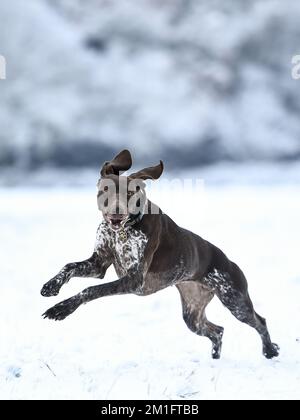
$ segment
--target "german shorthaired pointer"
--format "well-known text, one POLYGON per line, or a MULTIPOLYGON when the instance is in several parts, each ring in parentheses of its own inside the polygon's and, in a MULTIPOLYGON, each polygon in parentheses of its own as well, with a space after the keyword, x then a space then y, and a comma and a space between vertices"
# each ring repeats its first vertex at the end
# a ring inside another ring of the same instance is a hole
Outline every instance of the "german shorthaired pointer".
POLYGON ((93 255, 86 261, 67 264, 55 277, 44 285, 41 291, 42 296, 53 296, 58 294, 61 287, 73 277, 91 277, 103 279, 109 266, 113 264, 119 280, 87 288, 80 293, 48 309, 42 316, 55 320, 63 320, 72 313, 81 305, 100 297, 133 293, 140 296, 148 295, 175 284, 180 294, 182 305, 183 318, 189 329, 200 336, 208 337, 212 343, 212 358, 220 358, 223 332, 223 328, 208 321, 205 312, 206 307, 215 294, 238 320, 256 329, 262 340, 264 357, 271 358, 278 356, 280 347, 271 342, 265 319, 255 312, 247 290, 247 282, 241 269, 233 262, 228 259, 220 249, 197 235, 180 227, 146 197, 144 180, 150 179, 157 180, 163 172, 163 162, 157 166, 144 169, 127 177, 119 175, 132 166, 130 151, 124 150, 111 161, 104 164, 101 171, 101 177, 98 183, 98 206, 103 214, 103 220, 98 229, 96 243, 93 255))

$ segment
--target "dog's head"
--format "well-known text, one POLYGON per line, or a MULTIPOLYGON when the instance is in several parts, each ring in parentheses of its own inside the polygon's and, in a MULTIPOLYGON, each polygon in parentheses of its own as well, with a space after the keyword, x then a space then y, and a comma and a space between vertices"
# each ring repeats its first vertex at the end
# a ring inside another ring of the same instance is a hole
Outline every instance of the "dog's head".
POLYGON ((98 182, 98 192, 97 197, 99 210, 102 211, 104 219, 109 223, 112 229, 116 230, 126 225, 129 221, 134 219, 143 213, 147 199, 145 189, 146 185, 144 181, 149 179, 154 180, 158 179, 161 175, 163 171, 163 163, 161 160, 159 165, 152 167, 145 168, 128 176, 120 175, 131 168, 132 164, 131 154, 128 150, 124 150, 116 156, 111 161, 105 162, 101 170, 101 177, 98 182))

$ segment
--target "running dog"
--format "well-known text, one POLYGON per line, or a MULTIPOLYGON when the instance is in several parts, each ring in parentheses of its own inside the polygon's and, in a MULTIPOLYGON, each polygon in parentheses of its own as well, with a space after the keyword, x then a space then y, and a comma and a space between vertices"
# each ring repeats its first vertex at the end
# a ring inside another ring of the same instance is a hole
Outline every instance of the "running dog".
POLYGON ((205 336, 212 341, 212 357, 216 359, 220 358, 223 333, 224 329, 206 320, 205 308, 212 299, 216 295, 238 320, 254 328, 262 338, 263 354, 268 359, 279 356, 279 346, 271 342, 265 319, 256 313, 248 293, 247 281, 241 269, 233 262, 217 247, 193 233, 180 227, 146 197, 144 180, 157 180, 163 173, 163 163, 142 170, 126 177, 119 174, 130 169, 132 162, 129 150, 123 150, 113 160, 104 163, 98 183, 98 206, 103 215, 103 220, 98 229, 96 243, 93 255, 85 261, 67 264, 57 275, 43 286, 41 292, 42 296, 54 296, 58 294, 61 287, 73 277, 91 277, 103 279, 109 266, 113 264, 119 280, 87 288, 78 294, 50 308, 43 314, 44 318, 63 320, 83 304, 102 297, 125 294, 144 296, 151 294, 170 286, 176 285, 181 298, 183 319, 190 330, 200 336, 205 336))

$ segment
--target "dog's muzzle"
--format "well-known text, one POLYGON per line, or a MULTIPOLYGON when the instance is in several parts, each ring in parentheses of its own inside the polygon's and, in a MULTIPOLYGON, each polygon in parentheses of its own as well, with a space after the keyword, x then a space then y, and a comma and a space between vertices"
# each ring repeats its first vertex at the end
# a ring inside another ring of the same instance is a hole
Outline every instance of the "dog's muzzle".
POLYGON ((117 214, 109 215, 111 214, 107 214, 104 216, 106 221, 108 222, 110 227, 114 230, 122 229, 121 228, 125 225, 129 218, 129 215, 121 215, 117 214))

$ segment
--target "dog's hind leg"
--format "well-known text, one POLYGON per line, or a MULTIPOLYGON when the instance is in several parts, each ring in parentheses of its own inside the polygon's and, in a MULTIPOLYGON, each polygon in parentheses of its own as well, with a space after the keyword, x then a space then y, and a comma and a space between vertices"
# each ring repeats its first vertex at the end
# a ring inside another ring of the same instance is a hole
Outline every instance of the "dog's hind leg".
POLYGON ((262 340, 263 348, 263 355, 269 359, 279 355, 279 349, 278 345, 271 342, 270 336, 266 324, 266 320, 255 312, 253 305, 248 293, 248 287, 246 279, 243 273, 237 265, 231 262, 228 266, 226 271, 215 269, 205 277, 204 282, 209 283, 216 294, 221 301, 231 312, 238 320, 254 328, 259 334, 262 340))
POLYGON ((223 331, 224 331, 223 327, 215 325, 207 320, 205 312, 206 307, 213 297, 214 293, 208 290, 198 283, 191 281, 176 285, 181 297, 183 317, 186 324, 190 330, 200 336, 204 336, 210 339, 212 343, 212 357, 219 360, 221 352, 223 331))

